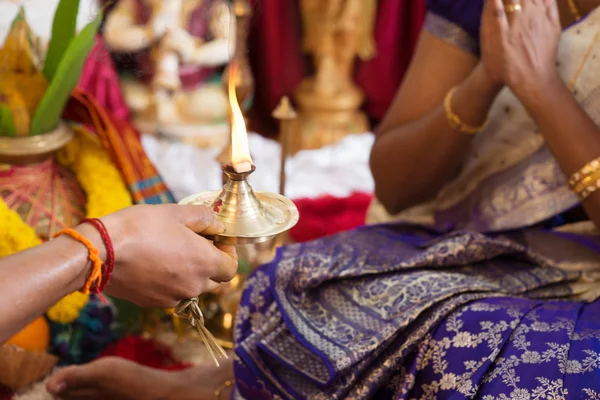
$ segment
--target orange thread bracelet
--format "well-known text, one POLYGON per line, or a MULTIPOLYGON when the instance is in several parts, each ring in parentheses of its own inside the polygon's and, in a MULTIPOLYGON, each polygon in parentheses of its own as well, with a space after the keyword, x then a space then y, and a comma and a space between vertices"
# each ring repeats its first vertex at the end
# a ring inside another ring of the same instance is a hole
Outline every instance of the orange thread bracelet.
POLYGON ((68 235, 85 246, 88 251, 88 258, 92 263, 92 269, 86 281, 84 287, 80 290, 84 294, 89 294, 92 285, 99 285, 102 280, 102 267, 103 263, 99 256, 99 250, 85 237, 73 229, 64 229, 53 235, 53 239, 61 235, 68 235))

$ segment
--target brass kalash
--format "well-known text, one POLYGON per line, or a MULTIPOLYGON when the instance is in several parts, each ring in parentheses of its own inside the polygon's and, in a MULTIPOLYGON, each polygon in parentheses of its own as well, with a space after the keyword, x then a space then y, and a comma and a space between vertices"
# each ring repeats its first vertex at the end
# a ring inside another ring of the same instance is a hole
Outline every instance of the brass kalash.
MULTIPOLYGON (((232 116, 231 133, 232 154, 231 163, 221 167, 228 180, 220 191, 204 192, 192 195, 182 200, 179 204, 204 205, 212 209, 218 220, 226 227, 223 234, 207 237, 215 242, 240 246, 261 244, 271 240, 290 229, 298 222, 299 216, 298 210, 290 200, 282 195, 264 192, 254 192, 247 179, 255 170, 249 151, 247 133, 243 115, 238 102, 235 87, 236 74, 238 70, 234 61, 230 70, 228 89, 232 116)), ((233 348, 231 333, 234 315, 238 305, 242 279, 239 275, 219 293, 205 295, 181 302, 174 312, 177 316, 187 319, 196 331, 218 366, 218 357, 228 357, 223 348, 233 348)))

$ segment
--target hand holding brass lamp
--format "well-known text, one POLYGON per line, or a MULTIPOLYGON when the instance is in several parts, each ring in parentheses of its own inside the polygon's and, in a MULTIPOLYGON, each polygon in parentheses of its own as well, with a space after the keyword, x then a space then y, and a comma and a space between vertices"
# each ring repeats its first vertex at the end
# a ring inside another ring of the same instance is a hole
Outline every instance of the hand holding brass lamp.
MULTIPOLYGON (((296 224, 299 218, 298 210, 289 199, 279 194, 264 192, 254 192, 247 179, 255 170, 249 151, 247 132, 243 115, 237 99, 235 87, 236 78, 239 71, 238 64, 233 62, 230 69, 228 90, 231 113, 231 139, 232 145, 231 164, 223 165, 222 169, 228 180, 220 191, 204 192, 192 195, 182 200, 181 204, 205 205, 212 209, 225 228, 223 233, 208 238, 216 242, 235 245, 263 243, 288 230, 296 224)), ((225 352, 214 337, 204 326, 204 318, 198 303, 198 297, 182 302, 176 310, 176 315, 189 320, 191 325, 197 329, 201 339, 203 340, 216 364, 219 365, 217 356, 227 357, 225 352)))

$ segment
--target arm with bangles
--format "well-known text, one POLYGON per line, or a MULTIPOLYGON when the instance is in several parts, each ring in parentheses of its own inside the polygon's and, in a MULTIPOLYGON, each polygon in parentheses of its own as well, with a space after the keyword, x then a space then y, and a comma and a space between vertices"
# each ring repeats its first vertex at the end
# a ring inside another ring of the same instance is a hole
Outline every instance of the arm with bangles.
MULTIPOLYGON (((547 144, 565 175, 570 176, 577 172, 587 163, 600 157, 600 129, 579 104, 565 83, 557 75, 548 80, 541 80, 535 83, 535 87, 525 91, 516 91, 517 96, 525 106, 539 128, 547 144)), ((600 191, 596 190, 583 200, 582 204, 588 216, 594 223, 596 227, 600 227, 600 191)), ((590 184, 596 184, 594 179, 590 184)))
MULTIPOLYGON (((600 129, 580 105, 565 82, 559 77, 556 62, 561 31, 561 22, 556 0, 544 0, 525 2, 515 11, 507 10, 502 0, 486 0, 484 15, 488 29, 482 36, 482 56, 490 77, 496 82, 506 84, 521 102, 536 123, 547 144, 565 175, 571 177, 569 184, 572 190, 580 196, 585 211, 596 227, 600 226, 600 168, 591 168, 587 175, 582 168, 600 157, 600 129)), ((582 60, 579 69, 583 67, 600 38, 600 27, 598 29, 582 60)), ((578 75, 569 85, 574 86, 578 75)), ((598 6, 596 1, 590 8, 598 6)))
MULTIPOLYGON (((201 293, 213 290, 222 282, 232 279, 237 270, 237 258, 234 246, 214 245, 199 234, 211 235, 222 232, 223 228, 208 208, 198 206, 159 205, 155 206, 134 206, 110 215, 101 219, 109 234, 114 252, 114 270, 105 290, 107 294, 131 301, 139 306, 172 308, 181 300, 194 297, 201 293)), ((6 340, 65 296, 84 287, 92 269, 88 248, 81 242, 67 235, 60 235, 55 239, 25 251, 0 259, 0 344, 6 340)), ((107 260, 107 251, 101 234, 93 225, 85 223, 73 229, 78 234, 85 238, 93 248, 98 249, 100 260, 107 260)))
POLYGON ((466 135, 450 125, 444 105, 444 100, 450 90, 455 87, 451 101, 451 109, 469 126, 476 127, 484 124, 490 108, 502 86, 492 83, 477 57, 423 30, 416 51, 403 83, 390 109, 378 130, 375 143, 372 149, 370 164, 375 183, 377 197, 387 210, 393 214, 433 198, 444 185, 456 177, 464 157, 472 140, 471 135, 466 135))

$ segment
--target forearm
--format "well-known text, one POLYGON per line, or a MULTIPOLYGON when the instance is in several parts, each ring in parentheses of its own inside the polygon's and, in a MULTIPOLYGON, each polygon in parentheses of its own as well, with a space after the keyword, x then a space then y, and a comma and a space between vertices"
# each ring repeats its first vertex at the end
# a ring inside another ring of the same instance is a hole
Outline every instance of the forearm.
POLYGON ((122 26, 118 29, 110 28, 107 23, 107 27, 105 31, 104 38, 108 48, 112 51, 126 53, 139 51, 149 47, 153 43, 154 39, 149 29, 142 26, 137 26, 133 25, 129 26, 122 26))
MULTIPOLYGON (((600 157, 600 130, 595 123, 578 103, 564 82, 558 77, 536 89, 528 90, 521 93, 516 89, 515 92, 528 111, 540 130, 547 144, 565 175, 569 177, 595 158, 600 157)), ((583 204, 587 214, 597 227, 600 227, 600 192, 595 192, 583 204)))
MULTIPOLYGON (((67 236, 61 236, 53 240, 25 251, 0 259, 0 281, 3 285, 0 289, 0 344, 6 340, 21 329, 36 317, 42 314, 50 307, 55 304, 63 297, 83 287, 91 266, 88 259, 88 251, 84 245, 67 236)), ((83 225, 77 229, 97 247, 104 258, 104 250, 100 236, 94 229, 89 226, 83 225)))
MULTIPOLYGON (((455 130, 449 125, 443 103, 441 101, 439 106, 426 116, 382 134, 376 141, 371 154, 371 169, 375 180, 377 197, 390 213, 395 213, 429 199, 436 195, 443 186, 456 176, 473 137, 455 130)), ((458 86, 452 100, 452 109, 466 123, 472 126, 478 126, 483 124, 500 89, 489 82, 481 67, 476 67, 463 83, 458 86)))
POLYGON ((190 51, 189 62, 198 66, 211 67, 217 67, 228 63, 232 56, 235 49, 235 44, 233 40, 223 39, 216 39, 210 42, 202 44, 190 51))

